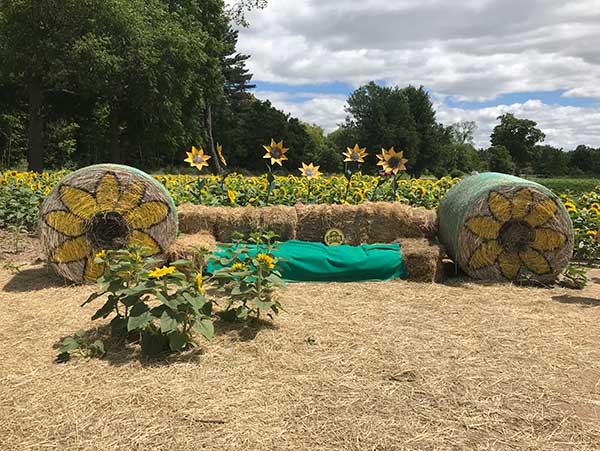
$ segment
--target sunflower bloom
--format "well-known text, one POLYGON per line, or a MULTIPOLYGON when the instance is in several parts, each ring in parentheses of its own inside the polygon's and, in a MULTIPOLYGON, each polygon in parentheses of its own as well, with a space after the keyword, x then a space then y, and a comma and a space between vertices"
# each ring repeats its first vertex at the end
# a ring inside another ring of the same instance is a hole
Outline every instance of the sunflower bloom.
POLYGON ((158 268, 158 267, 148 273, 150 278, 160 279, 165 276, 174 273, 176 268, 173 266, 163 266, 162 268, 158 268))
POLYGON ((346 157, 343 162, 349 162, 364 163, 364 158, 369 154, 366 152, 366 148, 360 148, 358 144, 355 144, 354 148, 347 147, 347 151, 342 153, 346 157))
POLYGON ((389 150, 382 148, 382 152, 380 156, 378 153, 377 157, 380 161, 376 164, 382 167, 383 171, 387 174, 393 174, 397 175, 399 171, 406 169, 405 163, 409 160, 403 158, 403 151, 396 152, 392 146, 389 150))
POLYGON ((197 273, 196 278, 196 285, 198 292, 202 293, 206 292, 205 291, 203 287, 203 277, 202 273, 197 273))
POLYGON ((320 166, 315 166, 311 162, 308 166, 304 163, 302 163, 302 168, 299 168, 299 170, 305 178, 311 179, 322 175, 319 171, 320 166))
POLYGON ((222 150, 222 145, 218 144, 217 144, 216 149, 217 147, 217 153, 220 160, 224 166, 227 166, 227 163, 223 155, 222 150))
POLYGON ((289 149, 283 147, 283 140, 277 143, 274 139, 271 139, 271 144, 268 146, 263 146, 266 152, 263 158, 271 160, 271 165, 276 163, 282 166, 282 162, 289 159, 285 154, 289 149))
POLYGON ((156 255, 162 252, 160 245, 145 230, 164 221, 168 217, 170 210, 168 205, 159 201, 143 202, 146 187, 141 183, 133 183, 126 186, 121 185, 115 174, 108 172, 102 176, 94 193, 68 185, 60 185, 59 190, 60 198, 66 210, 54 210, 44 214, 43 221, 50 227, 68 237, 53 253, 51 260, 55 263, 67 264, 86 259, 84 276, 85 280, 96 280, 104 271, 104 265, 95 263, 95 255, 105 249, 117 249, 133 245, 147 247, 146 256, 156 255))
POLYGON ((205 154, 203 149, 199 150, 193 146, 191 152, 186 152, 188 157, 184 161, 189 163, 191 167, 195 167, 201 171, 203 167, 208 166, 208 160, 212 157, 206 154, 205 154))
POLYGON ((270 255, 262 253, 257 254, 257 261, 258 259, 259 263, 264 264, 267 268, 271 269, 275 267, 274 260, 270 255))
POLYGON ((470 268, 477 270, 498 264, 501 274, 508 280, 515 280, 523 267, 538 275, 549 274, 552 269, 543 252, 558 252, 567 243, 567 237, 562 233, 545 225, 556 215, 558 207, 552 199, 534 201, 532 192, 528 189, 520 189, 510 198, 501 193, 493 191, 488 196, 488 205, 492 216, 473 216, 466 221, 466 227, 481 240, 481 244, 475 249, 468 262, 470 268))

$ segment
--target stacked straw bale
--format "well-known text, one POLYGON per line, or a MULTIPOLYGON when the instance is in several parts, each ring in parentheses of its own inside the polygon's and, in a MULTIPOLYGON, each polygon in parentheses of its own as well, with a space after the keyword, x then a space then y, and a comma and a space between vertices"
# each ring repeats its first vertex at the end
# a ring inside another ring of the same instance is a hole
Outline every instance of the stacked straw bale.
POLYGON ((278 234, 280 240, 296 239, 297 214, 294 207, 278 206, 259 208, 250 206, 237 208, 227 207, 207 207, 188 203, 180 206, 178 210, 180 229, 182 233, 193 234, 203 231, 210 231, 219 242, 231 242, 233 235, 237 232, 247 237, 250 233, 270 230, 278 234))
POLYGON ((479 279, 495 281, 534 280, 544 283, 554 281, 556 277, 568 264, 573 251, 574 235, 569 215, 562 203, 551 191, 539 184, 516 177, 495 173, 485 173, 466 178, 452 188, 439 205, 440 240, 446 248, 450 257, 470 276, 479 279))
POLYGON ((212 235, 217 242, 230 242, 234 232, 239 232, 246 236, 252 232, 272 230, 278 234, 280 240, 298 239, 303 241, 322 242, 327 231, 333 228, 343 230, 347 244, 353 245, 400 242, 410 281, 439 281, 442 277, 442 249, 434 242, 437 231, 436 211, 410 207, 401 203, 369 202, 360 205, 308 205, 298 204, 294 207, 275 206, 262 208, 248 207, 237 208, 225 207, 209 207, 186 204, 180 206, 178 211, 180 228, 183 233, 190 234, 178 240, 174 248, 179 250, 173 254, 179 256, 188 255, 180 249, 190 248, 189 242, 194 240, 205 241, 207 235, 212 235))
POLYGON ((47 196, 40 212, 39 228, 42 248, 51 265, 59 275, 73 282, 93 281, 103 273, 104 268, 95 262, 95 255, 102 250, 122 248, 131 245, 145 246, 148 256, 163 255, 171 247, 177 234, 177 219, 176 208, 171 197, 164 187, 153 178, 136 169, 119 165, 95 165, 78 170, 65 177, 47 196))

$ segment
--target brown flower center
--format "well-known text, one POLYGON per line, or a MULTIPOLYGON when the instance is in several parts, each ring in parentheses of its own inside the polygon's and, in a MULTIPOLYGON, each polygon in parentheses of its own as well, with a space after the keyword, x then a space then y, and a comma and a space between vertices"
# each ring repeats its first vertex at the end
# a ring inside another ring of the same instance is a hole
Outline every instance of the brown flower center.
POLYGON ((400 165, 401 161, 398 157, 391 157, 388 161, 388 165, 392 168, 396 168, 400 165))
POLYGON ((273 148, 270 150, 270 154, 272 158, 279 159, 282 155, 282 153, 280 149, 278 148, 273 148))
POLYGON ((195 164, 200 164, 204 162, 204 158, 200 155, 194 155, 192 159, 195 164))
POLYGON ((514 253, 526 250, 534 240, 535 234, 534 230, 527 222, 520 220, 510 220, 501 227, 499 234, 499 239, 502 246, 507 252, 514 253))
POLYGON ((117 212, 105 212, 97 214, 90 219, 88 223, 86 236, 96 250, 105 249, 120 249, 125 247, 129 241, 131 231, 123 216, 117 212))

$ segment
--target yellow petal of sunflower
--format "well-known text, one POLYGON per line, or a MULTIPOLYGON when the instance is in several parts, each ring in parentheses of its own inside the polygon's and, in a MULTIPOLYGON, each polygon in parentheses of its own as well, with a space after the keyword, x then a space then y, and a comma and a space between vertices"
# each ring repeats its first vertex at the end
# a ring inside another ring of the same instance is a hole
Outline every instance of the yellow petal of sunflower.
POLYGON ((88 240, 85 236, 80 236, 80 237, 69 239, 64 242, 53 252, 52 261, 56 263, 72 263, 83 259, 92 253, 92 247, 88 240))
POLYGON ((84 278, 89 281, 96 281, 99 277, 103 275, 105 267, 105 264, 99 264, 95 263, 95 255, 91 255, 87 258, 84 275, 84 278))
POLYGON ((514 196, 512 200, 512 217, 517 219, 521 219, 525 217, 529 212, 533 201, 533 193, 528 189, 520 189, 514 196))
POLYGON ((60 187, 60 197, 63 203, 69 210, 72 213, 83 219, 88 219, 98 212, 97 202, 91 194, 81 189, 65 185, 60 187))
POLYGON ((542 251, 553 251, 559 248, 564 245, 566 241, 566 237, 564 234, 553 229, 539 227, 534 230, 534 240, 531 244, 531 247, 537 250, 542 251))
POLYGON ((80 218, 69 212, 63 211, 50 211, 45 218, 46 224, 61 233, 68 236, 75 237, 82 235, 84 232, 84 226, 83 228, 84 221, 80 218))
POLYGON ((519 256, 521 260, 529 270, 538 275, 548 274, 551 270, 550 266, 548 262, 544 256, 538 252, 532 249, 526 249, 528 250, 519 252, 519 256))
POLYGON ((468 229, 480 238, 497 240, 501 225, 498 221, 488 216, 477 216, 473 217, 466 221, 466 225, 468 229))
POLYGON ((502 253, 502 249, 500 245, 497 241, 489 241, 480 245, 474 252, 469 260, 469 265, 472 269, 476 270, 495 264, 497 257, 502 253))
POLYGON ((146 229, 163 221, 167 216, 169 209, 167 205, 161 202, 155 201, 149 201, 125 213, 125 219, 129 226, 134 229, 146 229))
POLYGON ((505 196, 497 192, 491 191, 488 197, 488 205, 493 215, 497 219, 501 222, 505 222, 511 219, 511 201, 505 196))
POLYGON ((552 199, 546 199, 540 202, 539 202, 534 205, 530 214, 525 217, 525 221, 531 225, 532 227, 536 227, 544 224, 550 220, 555 214, 557 210, 557 207, 555 203, 552 199))
POLYGON ((132 183, 128 188, 122 195, 119 200, 115 208, 116 211, 122 213, 133 209, 138 206, 144 194, 145 188, 142 183, 132 183))
POLYGON ((110 211, 114 209, 115 205, 119 198, 120 194, 120 189, 118 181, 114 175, 110 173, 106 173, 102 178, 96 191, 96 199, 99 211, 110 211))
POLYGON ((155 255, 161 253, 161 249, 157 242, 148 234, 144 232, 138 230, 134 230, 130 237, 129 244, 131 246, 141 246, 150 248, 143 254, 147 256, 155 255))
POLYGON ((514 253, 502 252, 498 258, 498 262, 501 272, 506 278, 510 280, 514 280, 517 276, 521 265, 521 261, 518 254, 514 253))

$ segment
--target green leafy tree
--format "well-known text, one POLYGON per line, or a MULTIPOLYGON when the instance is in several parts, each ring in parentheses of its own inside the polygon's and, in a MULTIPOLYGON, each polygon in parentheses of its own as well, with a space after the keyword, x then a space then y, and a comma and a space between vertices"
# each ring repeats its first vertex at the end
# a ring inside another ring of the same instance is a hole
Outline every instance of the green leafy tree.
POLYGON ((569 168, 569 155, 560 149, 547 145, 542 146, 536 146, 534 150, 535 152, 535 157, 533 163, 533 169, 536 174, 547 176, 556 176, 567 175, 569 168))
POLYGON ((507 113, 498 117, 500 124, 495 127, 492 133, 491 138, 492 146, 504 146, 510 153, 515 166, 516 172, 518 176, 531 161, 534 151, 534 146, 545 139, 544 133, 536 127, 537 123, 531 120, 517 118, 511 113, 507 113))
POLYGON ((488 170, 496 172, 511 174, 514 173, 515 166, 510 153, 506 147, 498 145, 499 146, 493 146, 484 151, 483 152, 483 159, 486 161, 488 170))

